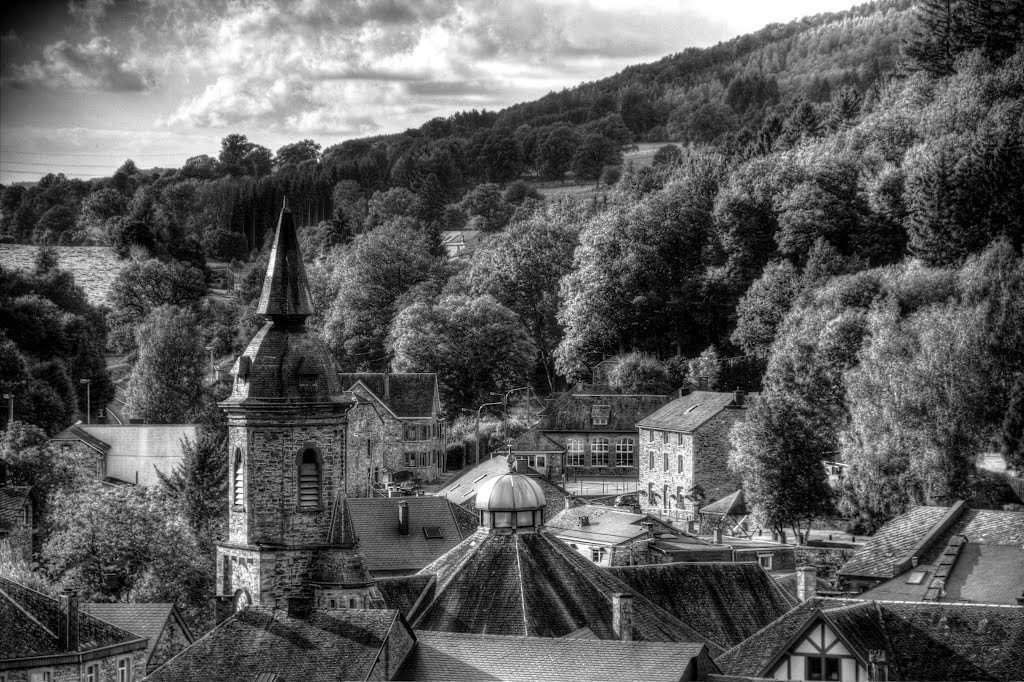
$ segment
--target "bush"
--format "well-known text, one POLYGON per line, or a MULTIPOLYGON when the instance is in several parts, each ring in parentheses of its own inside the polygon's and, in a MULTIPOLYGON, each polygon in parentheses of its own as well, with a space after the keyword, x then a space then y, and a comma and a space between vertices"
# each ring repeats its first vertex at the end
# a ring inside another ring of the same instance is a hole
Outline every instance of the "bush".
POLYGON ((203 243, 206 253, 212 258, 222 261, 230 261, 234 259, 245 259, 248 249, 248 244, 244 235, 227 231, 223 229, 217 229, 206 233, 203 243))

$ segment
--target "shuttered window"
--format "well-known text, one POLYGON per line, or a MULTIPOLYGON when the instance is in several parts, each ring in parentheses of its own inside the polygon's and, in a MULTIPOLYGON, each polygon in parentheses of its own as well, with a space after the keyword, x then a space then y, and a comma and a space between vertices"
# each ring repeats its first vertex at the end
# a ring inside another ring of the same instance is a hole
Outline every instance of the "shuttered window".
POLYGON ((303 453, 299 468, 299 507, 320 507, 320 471, 315 450, 307 449, 303 453))
POLYGON ((239 507, 244 505, 244 471, 242 463, 242 457, 240 449, 236 448, 235 453, 233 484, 233 502, 234 506, 239 507))

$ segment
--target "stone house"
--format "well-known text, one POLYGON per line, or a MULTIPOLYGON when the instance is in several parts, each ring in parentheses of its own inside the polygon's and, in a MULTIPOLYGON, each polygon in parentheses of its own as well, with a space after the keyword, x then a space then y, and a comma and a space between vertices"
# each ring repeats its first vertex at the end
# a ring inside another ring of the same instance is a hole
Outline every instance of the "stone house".
POLYGON ((347 449, 349 453, 346 493, 350 496, 367 496, 385 483, 388 475, 401 471, 411 471, 418 481, 427 482, 434 480, 444 471, 445 436, 436 373, 341 373, 341 386, 355 397, 356 403, 348 415, 347 449))
POLYGON ((147 645, 138 675, 142 677, 158 668, 164 663, 194 642, 195 638, 175 604, 171 603, 81 603, 80 612, 88 614, 124 630, 146 638, 147 645))
POLYGON ((0 660, 0 678, 7 682, 131 682, 141 680, 144 674, 148 640, 80 610, 78 596, 73 593, 63 593, 56 599, 0 577, 0 660))
POLYGON ((36 510, 38 502, 30 486, 0 485, 0 541, 6 541, 13 552, 19 554, 27 561, 31 562, 34 548, 34 535, 36 527, 36 510))
POLYGON ((535 427, 511 443, 510 450, 517 458, 526 460, 529 466, 540 473, 557 478, 608 476, 635 478, 638 472, 636 423, 669 402, 669 395, 627 395, 619 393, 605 385, 581 383, 549 404, 540 415, 540 421, 535 427))
POLYGON ((686 393, 635 423, 638 433, 638 487, 642 509, 646 511, 675 514, 678 518, 693 519, 704 501, 716 500, 736 491, 740 485, 740 479, 728 469, 729 433, 734 424, 745 418, 751 397, 738 389, 734 394, 698 390, 686 393))

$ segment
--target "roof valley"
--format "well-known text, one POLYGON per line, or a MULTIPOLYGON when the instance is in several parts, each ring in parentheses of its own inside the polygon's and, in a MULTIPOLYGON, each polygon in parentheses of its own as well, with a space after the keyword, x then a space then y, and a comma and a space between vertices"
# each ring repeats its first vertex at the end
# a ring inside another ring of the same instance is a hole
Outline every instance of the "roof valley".
POLYGON ((515 543, 516 553, 517 568, 519 575, 519 587, 524 630, 524 636, 531 636, 528 619, 528 612, 524 585, 525 577, 523 573, 521 558, 522 547, 520 538, 517 534, 515 543))

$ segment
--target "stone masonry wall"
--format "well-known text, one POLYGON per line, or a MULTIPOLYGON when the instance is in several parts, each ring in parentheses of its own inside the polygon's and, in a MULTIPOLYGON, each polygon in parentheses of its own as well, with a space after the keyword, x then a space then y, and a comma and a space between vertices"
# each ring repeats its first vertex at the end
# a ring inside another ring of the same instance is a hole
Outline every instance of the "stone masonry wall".
POLYGON ((652 429, 639 429, 639 436, 638 474, 641 509, 646 512, 678 511, 687 514, 692 513, 693 507, 692 502, 680 498, 693 486, 694 454, 694 435, 653 430, 655 440, 651 440, 652 429), (645 493, 651 490, 654 494, 653 498, 645 493), (682 471, 678 464, 682 455, 682 471), (651 455, 653 455, 653 468, 651 468, 651 455), (664 496, 667 487, 668 497, 664 496))
POLYGON ((229 424, 229 458, 233 458, 236 446, 242 450, 245 481, 245 509, 231 508, 229 523, 229 541, 234 544, 253 544, 257 542, 290 545, 327 542, 335 493, 345 490, 346 440, 347 430, 344 414, 327 414, 318 415, 285 414, 268 421, 244 420, 233 416, 229 424), (298 500, 298 462, 300 455, 307 447, 316 448, 322 457, 320 496, 320 506, 308 509, 300 508, 298 500))
POLYGON ((583 452, 583 466, 566 464, 568 454, 553 456, 548 454, 548 473, 553 477, 560 477, 564 472, 569 479, 583 477, 613 477, 635 478, 637 474, 637 465, 638 445, 636 432, 604 432, 598 433, 544 432, 544 435, 550 438, 565 449, 570 438, 582 440, 583 452), (634 439, 633 466, 622 467, 616 466, 616 443, 623 436, 634 439), (593 464, 591 447, 596 438, 606 438, 609 444, 608 466, 597 466, 593 464))
POLYGON ((131 682, 140 682, 146 673, 145 666, 145 659, 146 649, 136 651, 98 659, 81 663, 73 663, 16 670, 5 671, 6 679, 10 682, 29 682, 32 674, 47 671, 51 673, 50 682, 76 682, 85 681, 87 666, 100 665, 100 682, 115 682, 117 678, 117 672, 118 660, 126 658, 131 659, 131 682))
POLYGON ((746 418, 746 408, 726 408, 700 427, 697 433, 694 461, 694 479, 705 489, 706 503, 710 503, 734 492, 740 488, 742 480, 728 469, 728 458, 731 447, 729 433, 734 424, 746 418))

